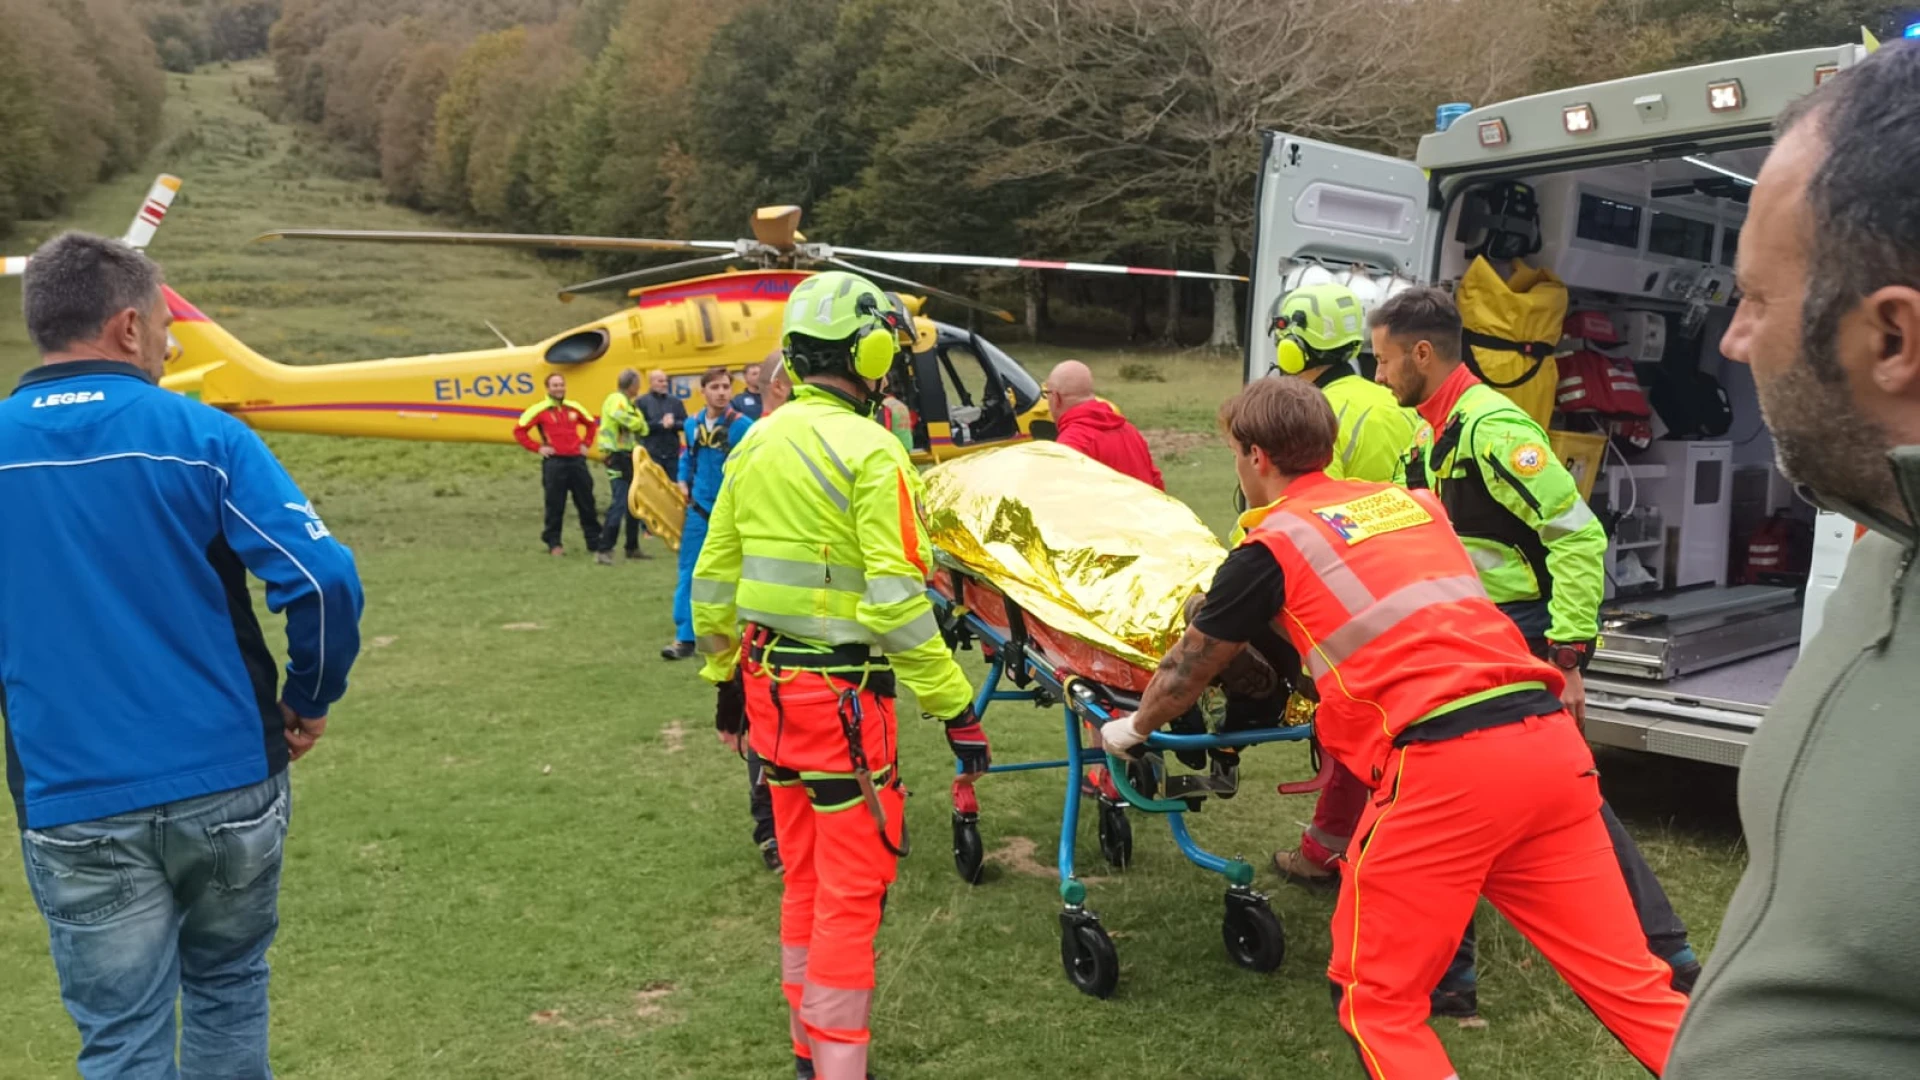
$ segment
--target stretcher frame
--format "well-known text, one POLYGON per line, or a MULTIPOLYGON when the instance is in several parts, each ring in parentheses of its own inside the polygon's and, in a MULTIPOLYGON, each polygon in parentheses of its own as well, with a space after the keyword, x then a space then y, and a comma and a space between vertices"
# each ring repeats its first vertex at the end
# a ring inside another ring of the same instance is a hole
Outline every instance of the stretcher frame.
MULTIPOLYGON (((1086 994, 1105 999, 1116 990, 1119 970, 1117 952, 1097 913, 1086 905, 1087 889, 1075 870, 1081 801, 1090 794, 1099 802, 1101 852, 1112 865, 1123 868, 1131 859, 1132 835, 1127 809, 1165 817, 1176 847, 1189 862, 1228 880, 1221 936, 1230 960, 1247 969, 1267 973, 1280 967, 1285 955, 1285 931, 1266 894, 1253 890, 1254 869, 1242 859, 1221 857, 1202 848, 1191 834, 1183 815, 1199 807, 1198 797, 1148 798, 1128 779, 1128 763, 1101 749, 1096 736, 1100 726, 1116 717, 1115 705, 1136 706, 1134 699, 1064 669, 1027 638, 1024 612, 1007 596, 978 579, 943 566, 928 592, 952 648, 969 649, 978 641, 990 667, 973 704, 983 719, 991 703, 1021 701, 1041 707, 1061 705, 1066 758, 994 764, 987 773, 1000 774, 1055 769, 1065 770, 1063 814, 1057 849, 1062 966, 1070 982, 1086 994), (1009 627, 999 628, 965 603, 967 587, 986 590, 1005 605, 1009 627), (1086 768, 1104 763, 1121 799, 1113 802, 1083 782, 1086 768), (1082 724, 1096 733, 1092 746, 1082 742, 1082 724)), ((1155 751, 1226 749, 1310 739, 1312 724, 1223 733, 1183 735, 1156 731, 1144 745, 1155 751)), ((977 799, 956 780, 953 843, 956 871, 969 884, 980 883, 984 857, 977 799)), ((1315 790, 1325 781, 1281 785, 1284 794, 1315 790)))

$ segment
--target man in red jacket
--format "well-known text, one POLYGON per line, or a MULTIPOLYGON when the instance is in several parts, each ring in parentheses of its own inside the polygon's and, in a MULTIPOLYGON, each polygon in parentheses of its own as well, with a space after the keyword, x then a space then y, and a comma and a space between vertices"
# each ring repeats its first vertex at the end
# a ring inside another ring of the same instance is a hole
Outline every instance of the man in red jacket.
POLYGON ((1057 443, 1074 449, 1115 470, 1164 491, 1164 481, 1140 432, 1106 403, 1095 397, 1091 372, 1084 363, 1069 360, 1060 364, 1051 372, 1044 391, 1057 427, 1057 443))
POLYGON ((525 448, 542 456, 545 503, 545 526, 542 538, 552 556, 562 556, 561 531, 567 499, 570 493, 580 517, 587 549, 603 564, 611 565, 611 538, 603 551, 592 478, 584 454, 597 435, 598 421, 582 406, 566 397, 566 377, 555 372, 546 379, 547 396, 527 409, 514 427, 514 436, 525 448))

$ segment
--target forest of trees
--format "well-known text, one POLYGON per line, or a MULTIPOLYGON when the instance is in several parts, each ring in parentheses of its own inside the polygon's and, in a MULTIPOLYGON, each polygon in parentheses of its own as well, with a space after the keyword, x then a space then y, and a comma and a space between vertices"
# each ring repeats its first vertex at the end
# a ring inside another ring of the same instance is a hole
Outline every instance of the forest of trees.
POLYGON ((0 234, 21 218, 43 217, 62 209, 68 199, 104 177, 139 164, 158 136, 165 81, 152 44, 123 0, 0 0, 0 234))
POLYGON ((280 14, 281 0, 132 0, 132 8, 154 43, 160 61, 167 71, 186 72, 208 62, 239 60, 263 54, 267 48, 269 31, 280 14))
POLYGON ((96 182, 141 164, 162 133, 161 114, 166 88, 164 70, 187 71, 207 61, 240 59, 266 52, 268 31, 279 15, 280 0, 0 0, 0 236, 6 235, 17 221, 47 217, 63 210, 70 199, 96 182))
MULTIPOLYGON (((393 199, 508 230, 726 239, 741 234, 753 205, 791 202, 805 207, 809 233, 841 243, 1132 262, 1245 272, 1260 129, 1265 127, 1407 153, 1442 100, 1486 101, 1630 72, 1774 49, 1857 40, 1861 23, 1887 31, 1893 7, 1851 0, 1156 0, 287 0, 270 42, 288 113, 368 155, 393 199)), ((1230 286, 1216 290, 1211 341, 1227 345, 1238 331, 1230 286)), ((1047 280, 1032 274, 1025 283, 1031 320, 1044 317, 1047 280)), ((1149 299, 1133 296, 1135 331, 1143 329, 1149 299)), ((1005 277, 968 283, 1003 291, 1018 287, 1005 277)), ((1105 285, 1109 303, 1134 284, 1105 285)))
MULTIPOLYGON (((810 235, 847 244, 1127 262, 1246 272, 1260 131, 1268 128, 1406 154, 1443 101, 1485 101, 1644 70, 1792 47, 1856 41, 1861 24, 1889 34, 1902 8, 1858 0, 927 0, 0 0, 0 224, 51 211, 80 186, 138 161, 156 134, 161 71, 270 51, 282 115, 359 156, 395 201, 507 230, 723 239, 742 235, 752 206, 800 204, 810 235)), ((1127 281, 1074 285, 1075 294, 1130 308, 1136 335, 1154 318, 1170 335, 1179 309, 1212 311, 1210 341, 1228 345, 1238 332, 1231 287, 1189 290, 1127 281)), ((987 274, 943 282, 1026 300, 1030 323, 1042 326, 1057 279, 987 274)))

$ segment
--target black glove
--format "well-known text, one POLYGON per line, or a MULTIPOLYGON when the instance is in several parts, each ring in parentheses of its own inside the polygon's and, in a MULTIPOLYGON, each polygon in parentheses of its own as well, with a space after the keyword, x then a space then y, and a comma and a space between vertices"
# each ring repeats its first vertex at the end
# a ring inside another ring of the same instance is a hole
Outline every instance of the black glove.
POLYGON ((992 762, 989 743, 974 708, 970 705, 962 714, 944 721, 946 738, 953 753, 960 763, 962 773, 967 774, 985 773, 992 762))
POLYGON ((737 671, 732 679, 716 686, 715 729, 723 735, 740 735, 746 732, 748 724, 743 680, 737 671))

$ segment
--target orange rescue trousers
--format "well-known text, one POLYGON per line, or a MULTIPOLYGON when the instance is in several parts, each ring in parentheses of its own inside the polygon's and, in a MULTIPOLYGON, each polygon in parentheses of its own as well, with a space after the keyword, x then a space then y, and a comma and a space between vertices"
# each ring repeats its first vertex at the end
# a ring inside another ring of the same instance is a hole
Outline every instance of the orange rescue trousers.
MULTIPOLYGON (((886 890, 895 877, 896 861, 852 776, 854 768, 841 718, 850 684, 813 672, 783 672, 776 676, 751 665, 744 676, 751 745, 767 765, 776 837, 785 866, 781 924, 782 988, 790 1008, 790 1032, 795 1056, 811 1060, 818 1080, 864 1080, 874 979, 873 939, 879 927, 886 890)), ((864 753, 887 823, 887 841, 903 851, 904 795, 895 770, 897 726, 893 700, 863 689, 856 694, 864 753)))
POLYGON ((1662 1070, 1687 999, 1670 987, 1671 969, 1649 951, 1600 813, 1601 802, 1595 760, 1565 712, 1469 733, 1446 741, 1411 743, 1393 750, 1385 778, 1362 815, 1334 915, 1329 973, 1340 1023, 1352 1038, 1367 1074, 1377 1080, 1450 1080, 1456 1073, 1429 1023, 1429 994, 1453 957, 1478 897, 1483 895, 1542 953, 1610 1031, 1656 1076, 1662 1070))

